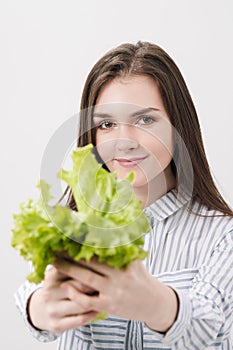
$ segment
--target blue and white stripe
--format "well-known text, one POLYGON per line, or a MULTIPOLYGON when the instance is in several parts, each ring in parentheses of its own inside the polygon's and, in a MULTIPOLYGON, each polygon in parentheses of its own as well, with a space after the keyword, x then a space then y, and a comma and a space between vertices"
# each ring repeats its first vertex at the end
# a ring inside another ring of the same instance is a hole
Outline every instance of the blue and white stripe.
POLYGON ((56 335, 48 332, 38 332, 27 323, 26 306, 28 297, 35 290, 35 285, 31 285, 27 282, 21 286, 15 296, 17 304, 33 336, 42 341, 51 341, 58 338, 58 350, 113 349, 117 350, 164 349, 190 350, 213 349, 226 350, 233 349, 233 345, 231 341, 231 331, 233 319, 233 220, 227 217, 219 216, 220 213, 209 210, 197 202, 190 202, 186 199, 177 199, 176 191, 171 191, 144 210, 151 222, 152 229, 150 233, 146 235, 144 247, 150 253, 144 263, 149 272, 162 282, 172 287, 177 293, 180 302, 179 313, 176 321, 169 331, 164 335, 151 330, 142 322, 126 320, 112 316, 107 319, 56 335))

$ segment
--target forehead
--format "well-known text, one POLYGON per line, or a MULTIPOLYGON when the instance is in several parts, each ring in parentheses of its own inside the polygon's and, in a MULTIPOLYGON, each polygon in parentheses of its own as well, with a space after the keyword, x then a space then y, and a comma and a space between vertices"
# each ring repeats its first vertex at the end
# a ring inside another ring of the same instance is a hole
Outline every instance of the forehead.
POLYGON ((151 77, 144 75, 131 75, 129 76, 116 78, 106 83, 101 89, 96 102, 96 109, 98 105, 117 103, 117 104, 121 103, 135 105, 143 107, 147 107, 150 106, 159 109, 164 110, 163 103, 156 81, 151 77))

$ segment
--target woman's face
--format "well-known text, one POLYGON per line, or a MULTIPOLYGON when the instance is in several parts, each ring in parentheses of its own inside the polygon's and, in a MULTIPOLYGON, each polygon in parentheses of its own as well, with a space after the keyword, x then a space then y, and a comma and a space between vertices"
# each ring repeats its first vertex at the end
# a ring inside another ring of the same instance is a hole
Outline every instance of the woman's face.
POLYGON ((162 101, 156 82, 148 76, 140 75, 136 76, 128 76, 124 78, 117 78, 107 83, 100 92, 97 101, 94 112, 94 123, 97 129, 96 140, 97 151, 109 170, 117 173, 118 178, 124 178, 133 170, 136 176, 133 185, 135 187, 143 186, 154 180, 160 174, 164 174, 166 181, 166 172, 169 167, 172 157, 173 150, 172 131, 172 127, 162 101))

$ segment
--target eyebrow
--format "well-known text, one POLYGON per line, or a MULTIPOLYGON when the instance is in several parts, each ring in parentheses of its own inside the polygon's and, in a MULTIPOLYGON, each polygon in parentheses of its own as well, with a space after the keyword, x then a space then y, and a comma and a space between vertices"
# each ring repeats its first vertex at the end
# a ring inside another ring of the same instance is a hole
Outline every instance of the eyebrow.
MULTIPOLYGON (((153 107, 147 107, 132 113, 131 115, 130 113, 130 117, 136 117, 140 115, 154 111, 158 112, 159 110, 160 112, 160 109, 153 107)), ((94 119, 95 117, 104 118, 109 118, 111 115, 107 113, 95 112, 93 115, 94 119)))

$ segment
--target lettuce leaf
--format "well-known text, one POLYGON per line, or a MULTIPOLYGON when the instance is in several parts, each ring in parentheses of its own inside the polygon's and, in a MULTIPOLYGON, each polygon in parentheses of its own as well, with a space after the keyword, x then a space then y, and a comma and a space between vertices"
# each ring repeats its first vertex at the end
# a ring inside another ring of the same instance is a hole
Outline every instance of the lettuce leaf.
POLYGON ((30 282, 38 283, 44 279, 44 273, 47 265, 53 264, 59 254, 65 254, 76 261, 83 259, 88 261, 95 256, 98 260, 116 268, 126 267, 137 258, 143 260, 148 254, 143 249, 143 235, 150 230, 149 222, 142 209, 141 203, 134 195, 131 188, 131 184, 134 179, 134 174, 130 173, 126 179, 118 180, 115 173, 110 173, 99 164, 92 152, 93 148, 91 144, 74 150, 72 154, 73 168, 69 171, 63 169, 58 173, 59 178, 66 182, 71 189, 79 211, 74 211, 59 204, 53 205, 48 204, 52 198, 50 191, 50 186, 42 179, 37 186, 42 194, 36 203, 31 198, 20 205, 20 212, 13 215, 14 223, 11 245, 19 251, 24 259, 32 262, 34 269, 32 273, 27 277, 30 282))

